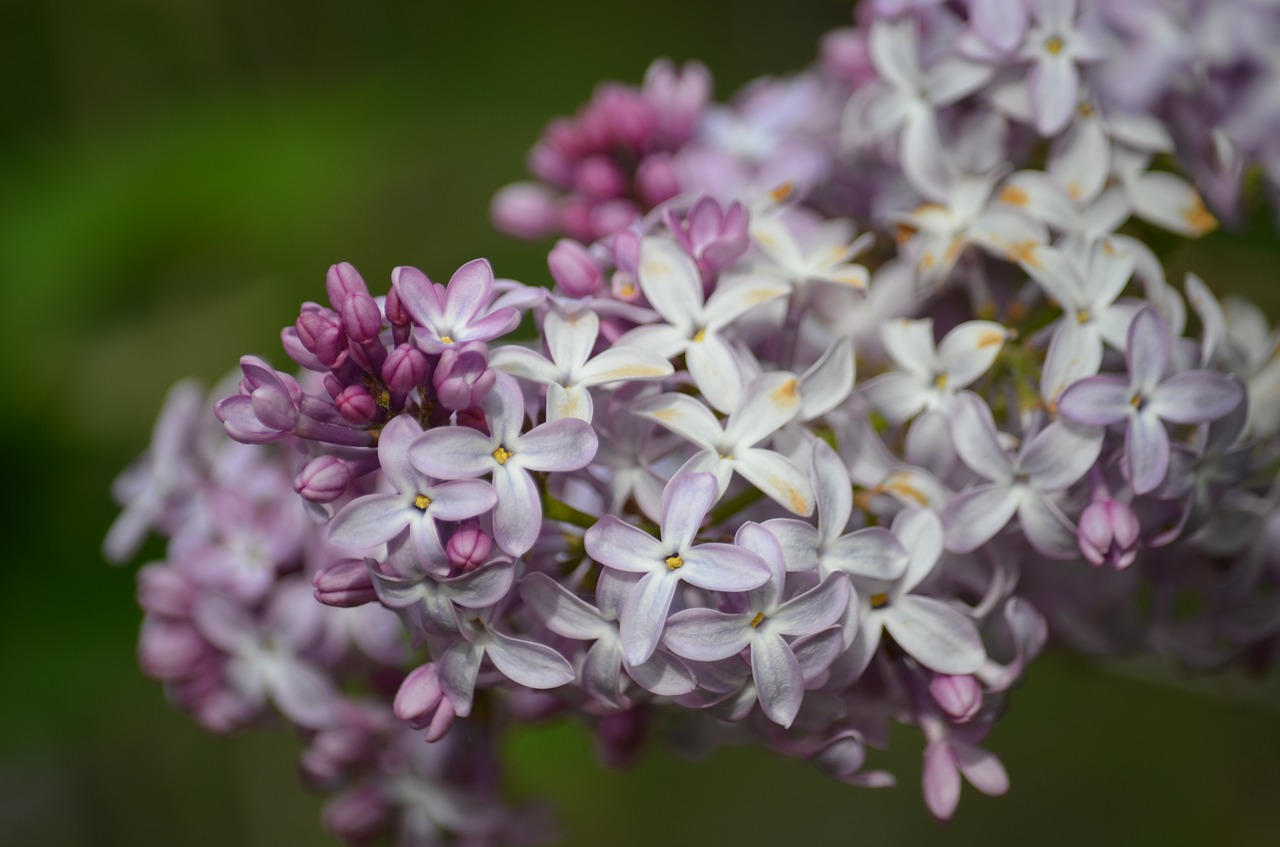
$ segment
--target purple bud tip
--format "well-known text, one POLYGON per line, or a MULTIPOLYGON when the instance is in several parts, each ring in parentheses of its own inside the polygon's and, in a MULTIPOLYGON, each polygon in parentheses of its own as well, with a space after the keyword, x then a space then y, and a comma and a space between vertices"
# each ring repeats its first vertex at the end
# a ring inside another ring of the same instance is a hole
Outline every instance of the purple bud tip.
POLYGON ((327 272, 326 281, 326 291, 330 302, 335 309, 341 309, 343 303, 352 296, 369 296, 369 292, 366 284, 354 266, 347 262, 343 262, 331 266, 327 272))
POLYGON ((334 404, 343 418, 356 425, 362 425, 371 422, 377 414, 378 408, 376 401, 368 389, 361 385, 349 385, 335 397, 334 404))
POLYGON ((387 824, 389 807, 381 792, 371 787, 360 787, 336 796, 325 805, 322 815, 324 825, 345 843, 361 844, 374 840, 387 824))
POLYGON ((969 675, 958 676, 935 675, 929 685, 929 691, 934 700, 942 711, 957 722, 966 722, 976 714, 982 703, 982 690, 976 679, 969 675))
POLYGON ((389 353, 381 369, 382 377, 388 388, 394 393, 405 395, 426 382, 428 367, 428 361, 424 353, 414 345, 406 343, 399 345, 389 353))
POLYGON ((386 317, 391 326, 402 327, 409 327, 412 323, 412 317, 406 309, 396 287, 393 285, 388 291, 385 302, 386 317))
POLYGON ((294 480, 294 490, 304 498, 314 503, 330 503, 342 496, 351 482, 352 476, 351 470, 345 461, 335 456, 323 455, 308 462, 294 480))
POLYGON ((514 183, 503 188, 495 195, 490 208, 491 221, 496 228, 513 236, 531 240, 546 237, 555 229, 558 217, 554 196, 547 187, 533 183, 514 183))
POLYGON ((678 195, 681 190, 675 169, 668 154, 656 154, 645 158, 639 165, 636 175, 636 192, 648 206, 656 206, 678 195))
POLYGON ((1126 504, 1118 500, 1107 498, 1092 502, 1081 514, 1078 530, 1078 542, 1082 554, 1095 566, 1108 564, 1120 571, 1128 567, 1135 561, 1140 532, 1140 524, 1132 509, 1126 504))
POLYGON ((347 608, 359 606, 375 601, 377 597, 367 565, 362 559, 346 558, 337 561, 319 570, 312 579, 316 599, 326 605, 347 608))
POLYGON ((393 711, 397 717, 419 727, 426 723, 443 699, 444 694, 435 663, 428 663, 417 668, 404 679, 393 701, 393 711))
POLYGON ((476 525, 466 525, 457 530, 448 541, 446 550, 451 566, 462 572, 468 572, 487 562, 493 547, 492 538, 476 525))
POLYGON ((567 294, 572 297, 583 297, 593 295, 600 289, 603 278, 603 271, 582 245, 570 239, 560 239, 548 255, 548 266, 551 274, 557 285, 567 294))
POLYGON ((348 351, 346 331, 340 318, 332 311, 313 308, 302 311, 295 323, 298 338, 305 348, 319 359, 324 366, 335 369, 345 361, 348 351))
POLYGON ((378 339, 382 328, 382 313, 374 299, 365 292, 348 297, 342 304, 339 310, 349 338, 359 344, 368 344, 378 339))

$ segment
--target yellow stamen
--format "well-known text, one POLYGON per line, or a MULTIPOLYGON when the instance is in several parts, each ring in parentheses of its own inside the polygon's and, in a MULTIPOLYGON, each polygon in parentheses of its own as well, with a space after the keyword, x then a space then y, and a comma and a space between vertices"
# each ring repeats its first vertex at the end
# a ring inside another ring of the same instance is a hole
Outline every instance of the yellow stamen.
POLYGON ((631 282, 621 283, 618 290, 621 297, 626 298, 631 298, 635 296, 636 290, 635 286, 631 282))
POLYGON ((414 500, 414 507, 420 511, 425 511, 430 506, 432 502, 430 498, 423 494, 418 494, 414 500))
POLYGON ((677 555, 674 555, 669 557, 664 561, 669 570, 673 571, 683 567, 684 563, 682 559, 677 555))
POLYGON ((794 185, 790 182, 785 182, 774 188, 770 193, 771 199, 776 203, 781 203, 790 197, 794 190, 794 185))
POLYGON ((942 390, 946 388, 948 381, 947 374, 941 373, 936 376, 934 382, 935 388, 942 390))
POLYGON ((706 328, 702 329, 699 329, 692 339, 695 342, 704 342, 706 335, 706 328))
POLYGON ((447 344, 453 344, 454 340, 448 335, 444 335, 440 337, 440 342, 447 344))
POLYGON ((1077 313, 1077 320, 1079 324, 1086 324, 1092 319, 1089 310, 1082 310, 1077 313))
POLYGON ((750 626, 754 628, 758 627, 765 619, 764 613, 758 612, 754 617, 750 623, 750 626))
POLYGON ((888 605, 889 599, 889 595, 886 593, 879 593, 874 595, 870 599, 870 604, 873 609, 878 609, 888 605))
POLYGON ((1064 49, 1065 44, 1062 38, 1055 35, 1046 40, 1044 44, 1045 50, 1051 55, 1058 55, 1064 49))
POLYGON ((515 454, 501 446, 499 446, 492 454, 493 458, 501 465, 503 464, 515 454))

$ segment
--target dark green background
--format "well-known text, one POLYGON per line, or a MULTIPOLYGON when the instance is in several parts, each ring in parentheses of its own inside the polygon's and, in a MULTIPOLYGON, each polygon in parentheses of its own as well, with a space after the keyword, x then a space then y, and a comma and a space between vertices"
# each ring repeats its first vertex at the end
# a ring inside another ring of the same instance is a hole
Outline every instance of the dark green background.
MULTIPOLYGON (((110 569, 97 546, 115 511, 106 493, 110 478, 145 446, 151 422, 169 383, 190 373, 213 381, 249 351, 283 362, 276 335, 304 299, 322 297, 324 269, 335 260, 354 261, 378 290, 396 264, 416 264, 440 279, 469 258, 487 255, 502 275, 542 282, 546 245, 518 245, 489 230, 486 205, 494 189, 522 175, 523 155, 548 117, 573 110, 602 78, 637 82, 652 57, 701 58, 713 69, 721 97, 755 75, 797 68, 811 60, 819 33, 850 21, 847 5, 834 2, 452 3, 214 0, 0 0, 0 70, 5 81, 0 126, 0 332, 8 347, 0 377, 7 497, 0 607, 0 845, 305 845, 330 843, 317 823, 319 802, 295 783, 292 739, 252 732, 230 740, 203 735, 135 668, 133 568, 110 569)), ((1190 682, 1160 666, 1116 668, 1051 656, 1038 663, 990 742, 1012 772, 1013 792, 996 801, 966 790, 956 822, 944 829, 929 821, 918 792, 920 741, 906 730, 876 763, 896 769, 903 786, 880 793, 848 788, 760 752, 733 749, 693 765, 656 750, 632 773, 608 773, 594 763, 586 736, 567 727, 533 730, 511 744, 511 765, 520 791, 554 798, 573 844, 1273 844, 1280 824, 1280 719, 1274 683, 1190 682)), ((1247 236, 1216 235, 1173 258, 1175 267, 1196 267, 1217 288, 1249 291, 1275 306, 1276 239, 1263 225, 1247 236)))

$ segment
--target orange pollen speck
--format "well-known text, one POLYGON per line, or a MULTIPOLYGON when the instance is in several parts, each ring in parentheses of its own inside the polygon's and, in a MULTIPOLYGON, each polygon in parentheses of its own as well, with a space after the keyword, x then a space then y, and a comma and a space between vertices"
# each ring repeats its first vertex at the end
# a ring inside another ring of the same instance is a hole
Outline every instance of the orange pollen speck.
POLYGON ((1017 186, 1009 186, 1000 192, 997 199, 1003 203, 1020 206, 1028 205, 1029 197, 1025 190, 1017 186))
POLYGON ((791 196, 794 190, 794 185, 790 182, 785 182, 775 188, 770 192, 770 196, 773 201, 777 203, 781 203, 791 196))
POLYGON ((870 599, 870 604, 873 609, 879 609, 889 604, 889 595, 886 593, 879 593, 874 595, 870 599))
POLYGON ((630 298, 634 296, 636 292, 635 286, 628 282, 619 286, 619 295, 625 298, 630 298))
POLYGON ((674 571, 684 566, 684 562, 677 554, 669 557, 665 560, 665 564, 670 571, 674 571))
POLYGON ((750 623, 750 627, 754 628, 758 627, 765 619, 765 616, 763 612, 758 612, 754 617, 750 623))

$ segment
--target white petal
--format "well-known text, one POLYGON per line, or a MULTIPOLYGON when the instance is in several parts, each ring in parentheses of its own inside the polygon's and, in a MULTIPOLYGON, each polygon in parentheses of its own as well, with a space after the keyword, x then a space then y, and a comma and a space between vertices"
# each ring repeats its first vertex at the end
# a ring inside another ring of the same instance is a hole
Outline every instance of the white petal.
POLYGON ((682 330, 693 331, 696 319, 703 313, 702 277, 691 257, 673 240, 661 237, 645 237, 641 244, 638 280, 648 302, 669 324, 682 330))
POLYGON ((976 626, 972 620, 941 601, 917 595, 906 595, 895 600, 884 615, 884 627, 903 649, 924 666, 935 672, 954 675, 971 674, 980 669, 987 658, 976 626))

